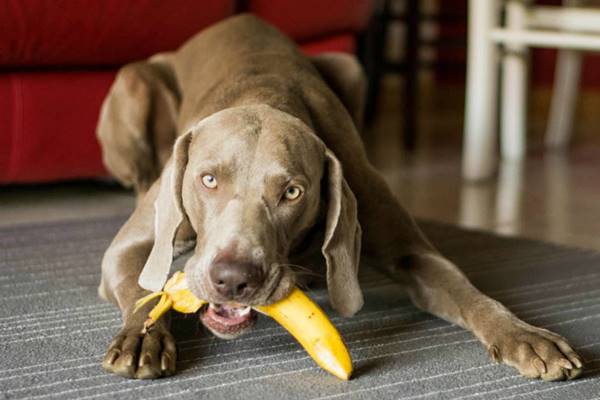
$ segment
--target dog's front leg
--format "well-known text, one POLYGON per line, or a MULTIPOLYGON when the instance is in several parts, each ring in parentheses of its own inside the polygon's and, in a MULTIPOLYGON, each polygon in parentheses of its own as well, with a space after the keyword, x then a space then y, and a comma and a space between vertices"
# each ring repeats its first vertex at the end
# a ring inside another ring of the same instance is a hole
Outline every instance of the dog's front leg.
POLYGON ((175 373, 176 351, 174 339, 170 333, 169 318, 162 318, 147 333, 142 334, 143 324, 149 310, 156 302, 152 302, 137 312, 133 313, 134 302, 147 293, 137 283, 139 275, 153 246, 154 238, 154 209, 153 205, 158 187, 156 183, 139 203, 135 211, 121 229, 104 255, 102 266, 102 278, 99 290, 100 295, 116 304, 122 310, 123 326, 110 344, 104 359, 103 365, 106 370, 125 377, 147 379, 175 373))
POLYGON ((351 154, 361 154, 359 145, 346 140, 338 153, 341 157, 351 187, 356 196, 359 206, 359 218, 363 233, 363 246, 364 252, 378 259, 380 265, 388 265, 388 273, 399 282, 406 285, 414 303, 424 310, 470 330, 488 349, 494 360, 513 366, 526 376, 551 380, 570 379, 581 375, 583 364, 582 360, 562 337, 546 330, 532 326, 520 320, 501 304, 486 296, 473 286, 459 268, 439 254, 428 241, 408 214, 397 201, 381 176, 366 161, 361 163, 359 155, 352 158, 351 154))
POLYGON ((404 282, 414 303, 420 308, 469 330, 486 346, 492 358, 498 362, 503 362, 516 368, 522 375, 532 378, 541 378, 545 380, 559 380, 575 378, 581 374, 583 365, 582 359, 571 347, 564 338, 545 329, 535 327, 519 319, 500 303, 483 294, 471 284, 461 271, 453 263, 432 251, 402 258, 394 268, 393 275, 404 282))

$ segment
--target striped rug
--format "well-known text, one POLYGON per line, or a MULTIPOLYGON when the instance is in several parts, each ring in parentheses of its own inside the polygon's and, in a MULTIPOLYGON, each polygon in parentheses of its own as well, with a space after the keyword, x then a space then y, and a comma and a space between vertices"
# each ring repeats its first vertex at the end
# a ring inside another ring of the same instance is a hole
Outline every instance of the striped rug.
POLYGON ((492 363, 481 345, 467 332, 415 309, 398 287, 382 276, 367 270, 362 275, 366 300, 365 308, 353 319, 341 319, 330 312, 323 290, 315 290, 310 293, 330 314, 349 345, 356 367, 355 379, 342 383, 319 369, 293 339, 272 321, 262 318, 251 333, 234 341, 221 341, 198 331, 195 317, 176 320, 180 352, 179 373, 174 377, 152 381, 129 380, 105 373, 99 365, 105 348, 120 326, 119 314, 114 307, 99 300, 96 293, 101 255, 124 219, 113 219, 13 227, 0 230, 0 394, 0 399, 253 399, 546 399, 600 399, 600 254, 593 251, 563 247, 522 239, 511 239, 424 222, 423 227, 438 247, 461 267, 483 291, 502 301, 526 321, 551 329, 567 337, 589 362, 584 378, 569 382, 547 383, 521 378, 512 368, 492 363))

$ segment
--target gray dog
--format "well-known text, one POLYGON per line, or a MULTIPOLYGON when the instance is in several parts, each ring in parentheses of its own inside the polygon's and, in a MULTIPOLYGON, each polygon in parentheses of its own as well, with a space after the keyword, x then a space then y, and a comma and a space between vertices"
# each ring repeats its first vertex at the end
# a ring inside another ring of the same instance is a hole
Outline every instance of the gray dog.
POLYGON ((127 65, 120 71, 103 106, 98 131, 108 169, 126 186, 133 186, 138 194, 138 206, 107 249, 102 265, 101 295, 119 306, 125 324, 110 345, 103 363, 107 371, 133 378, 154 378, 175 373, 176 349, 167 318, 143 336, 141 332, 147 309, 133 314, 132 307, 137 298, 162 287, 174 257, 187 247, 195 250, 184 268, 193 294, 211 303, 201 313, 202 322, 217 336, 232 339, 252 326, 255 314, 249 306, 272 303, 285 297, 298 281, 291 263, 304 265, 311 252, 322 252, 330 303, 339 314, 350 318, 364 303, 357 275, 361 253, 375 258, 385 271, 404 285, 417 307, 470 330, 487 348, 493 360, 511 365, 528 377, 555 380, 575 378, 582 373, 582 359, 561 336, 521 321, 502 305, 479 292, 457 267, 437 252, 394 197, 388 186, 368 161, 356 128, 360 126, 364 79, 356 59, 344 54, 327 54, 312 58, 304 57, 292 42, 272 27, 251 16, 243 15, 228 19, 196 35, 175 52, 157 55, 146 61, 127 65))

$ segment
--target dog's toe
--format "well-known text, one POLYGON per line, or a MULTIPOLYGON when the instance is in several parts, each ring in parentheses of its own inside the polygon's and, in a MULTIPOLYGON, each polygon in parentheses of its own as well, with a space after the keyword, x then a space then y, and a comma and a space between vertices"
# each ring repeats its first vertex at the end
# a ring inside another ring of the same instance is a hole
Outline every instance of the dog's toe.
POLYGON ((546 381, 556 381, 575 378, 581 375, 583 368, 583 360, 562 337, 546 330, 530 326, 516 327, 509 332, 498 336, 489 349, 492 356, 496 361, 503 362, 515 368, 523 375, 530 378, 540 378, 546 381))
POLYGON ((174 340, 168 331, 158 327, 142 335, 139 330, 124 329, 110 344, 103 362, 103 367, 108 371, 127 378, 148 379, 158 378, 162 376, 172 375, 175 371, 176 351, 174 340))

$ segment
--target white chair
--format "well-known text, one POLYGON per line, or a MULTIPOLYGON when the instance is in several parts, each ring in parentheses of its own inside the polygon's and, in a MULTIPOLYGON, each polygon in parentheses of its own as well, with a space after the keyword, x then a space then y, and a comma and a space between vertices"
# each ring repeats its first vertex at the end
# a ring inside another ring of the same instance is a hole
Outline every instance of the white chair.
POLYGON ((528 47, 547 47, 560 49, 546 139, 548 147, 563 147, 569 140, 578 90, 581 59, 579 51, 600 51, 600 8, 574 7, 581 2, 574 0, 563 0, 563 6, 537 6, 527 0, 469 0, 467 81, 463 151, 463 177, 469 180, 479 180, 489 178, 496 170, 497 159, 496 148, 497 100, 500 99, 501 158, 515 161, 524 158, 526 136, 528 47), (498 85, 498 65, 501 60, 501 84, 498 85), (504 22, 500 21, 504 10, 504 22))

